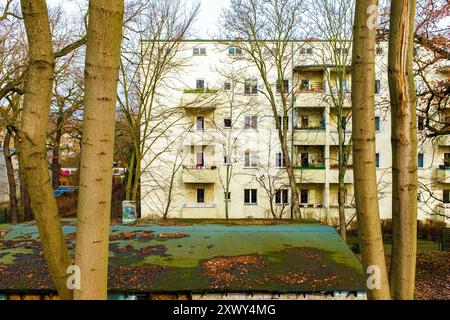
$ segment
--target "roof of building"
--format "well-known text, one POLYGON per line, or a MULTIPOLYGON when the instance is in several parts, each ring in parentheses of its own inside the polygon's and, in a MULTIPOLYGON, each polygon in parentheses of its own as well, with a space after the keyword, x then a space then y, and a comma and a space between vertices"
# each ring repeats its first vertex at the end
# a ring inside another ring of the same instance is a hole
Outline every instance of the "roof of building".
MULTIPOLYGON (((309 222, 240 221, 227 222, 208 220, 172 220, 166 223, 142 222, 136 225, 124 226, 114 222, 111 228, 109 287, 110 293, 160 293, 191 292, 195 293, 232 292, 313 293, 343 291, 364 291, 362 268, 358 260, 332 227, 309 222)), ((49 277, 39 240, 38 230, 34 223, 16 225, 0 225, 0 293, 54 292, 54 286, 49 277)), ((63 220, 63 227, 69 249, 72 253, 75 245, 75 220, 63 220)))

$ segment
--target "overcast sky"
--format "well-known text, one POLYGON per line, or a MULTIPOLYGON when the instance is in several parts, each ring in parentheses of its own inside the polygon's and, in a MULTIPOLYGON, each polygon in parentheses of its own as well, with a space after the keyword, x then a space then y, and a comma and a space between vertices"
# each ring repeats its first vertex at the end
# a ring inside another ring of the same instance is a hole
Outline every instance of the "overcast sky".
MULTIPOLYGON (((194 38, 203 38, 201 39, 210 38, 217 34, 217 21, 221 13, 223 8, 227 6, 230 0, 186 0, 188 5, 197 1, 201 1, 201 10, 196 23, 195 27, 196 35, 194 38)), ((61 4, 68 10, 77 10, 77 3, 86 3, 86 0, 47 0, 47 3, 51 6, 61 4)))

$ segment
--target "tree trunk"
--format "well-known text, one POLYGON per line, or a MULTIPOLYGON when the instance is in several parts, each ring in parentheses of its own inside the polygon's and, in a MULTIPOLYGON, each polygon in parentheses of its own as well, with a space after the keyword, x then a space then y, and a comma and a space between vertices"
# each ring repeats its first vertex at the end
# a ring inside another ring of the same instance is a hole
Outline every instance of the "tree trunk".
POLYGON ((55 135, 55 141, 53 146, 52 155, 52 161, 51 165, 52 171, 52 185, 54 190, 56 190, 60 185, 60 173, 61 169, 60 160, 60 150, 62 135, 62 129, 61 127, 62 123, 62 119, 58 119, 56 126, 57 124, 57 129, 55 135))
MULTIPOLYGON (((30 197, 26 183, 22 165, 20 161, 20 157, 18 154, 19 162, 18 160, 19 173, 20 195, 20 210, 22 214, 23 221, 29 221, 33 220, 33 215, 31 209, 30 197)), ((16 134, 15 139, 15 145, 18 146, 19 144, 16 134)))
POLYGON ((75 290, 74 295, 75 299, 80 300, 107 299, 107 285, 110 218, 113 164, 115 115, 116 100, 122 31, 124 0, 89 0, 89 21, 88 25, 85 73, 85 103, 81 163, 80 181, 75 262, 80 269, 82 276, 81 289, 75 290))
POLYGON ((20 191, 20 198, 21 208, 24 222, 25 221, 29 221, 33 220, 33 216, 31 208, 29 192, 26 184, 25 179, 23 172, 23 170, 21 166, 19 161, 19 169, 20 191))
POLYGON ((413 53, 415 6, 415 0, 396 0, 391 2, 391 7, 388 72, 391 101, 392 133, 392 173, 393 177, 392 204, 393 238, 390 277, 391 292, 394 299, 409 300, 414 299, 417 238, 417 199, 418 185, 417 168, 418 164, 417 157, 416 97, 413 68, 413 53))
MULTIPOLYGON (((289 179, 289 183, 291 191, 292 199, 291 201, 292 205, 292 214, 291 218, 294 219, 298 218, 302 218, 300 210, 299 197, 296 179, 294 171, 294 166, 293 161, 289 153, 289 149, 288 148, 286 138, 285 140, 286 135, 282 133, 283 129, 278 129, 278 133, 281 144, 282 151, 284 159, 286 166, 286 171, 289 179)), ((279 126, 282 126, 281 122, 279 126)))
MULTIPOLYGON (((346 227, 345 204, 345 183, 346 165, 347 165, 344 152, 345 144, 345 134, 344 129, 341 123, 342 119, 341 112, 339 112, 338 123, 339 146, 338 175, 338 199, 339 221, 339 228, 340 234, 343 240, 346 241, 346 227)), ((342 112, 342 104, 338 107, 342 112)))
POLYGON ((17 137, 20 161, 23 170, 31 201, 31 205, 39 230, 42 247, 48 266, 50 274, 62 299, 69 299, 73 296, 66 284, 67 276, 66 271, 71 262, 67 250, 58 213, 57 204, 52 192, 51 183, 48 167, 46 148, 46 141, 54 72, 54 64, 52 40, 46 2, 42 0, 21 0, 22 13, 28 39, 29 53, 29 64, 24 97, 20 129, 17 137))
POLYGON ((7 129, 4 139, 3 143, 4 155, 6 169, 9 189, 9 197, 10 217, 10 221, 13 225, 19 223, 18 199, 17 198, 17 185, 15 177, 10 147, 11 137, 11 130, 7 129))
POLYGON ((374 90, 375 76, 375 66, 376 26, 369 25, 370 12, 369 8, 376 8, 378 0, 357 0, 355 10, 354 37, 352 63, 352 91, 353 139, 354 171, 354 182, 357 216, 357 222, 363 267, 368 281, 370 281, 367 272, 375 267, 379 272, 379 286, 367 287, 368 299, 390 299, 390 295, 379 212, 376 169, 375 120, 375 94, 374 90))

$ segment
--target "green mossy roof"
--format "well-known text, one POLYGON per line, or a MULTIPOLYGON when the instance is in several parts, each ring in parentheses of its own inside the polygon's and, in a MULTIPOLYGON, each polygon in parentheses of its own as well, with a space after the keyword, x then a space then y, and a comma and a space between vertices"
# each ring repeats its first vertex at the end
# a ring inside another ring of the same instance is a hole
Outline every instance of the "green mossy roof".
MULTIPOLYGON (((148 293, 169 292, 277 292, 301 293, 345 291, 364 291, 361 265, 333 228, 309 221, 293 221, 280 222, 257 220, 218 221, 214 220, 172 220, 168 222, 147 220, 131 226, 111 225, 109 288, 111 292, 144 292, 148 293)), ((12 226, 0 225, 0 259, 0 292, 54 291, 54 286, 48 275, 39 240, 38 230, 34 223, 12 226)), ((75 245, 75 220, 63 220, 64 231, 71 254, 75 245)))

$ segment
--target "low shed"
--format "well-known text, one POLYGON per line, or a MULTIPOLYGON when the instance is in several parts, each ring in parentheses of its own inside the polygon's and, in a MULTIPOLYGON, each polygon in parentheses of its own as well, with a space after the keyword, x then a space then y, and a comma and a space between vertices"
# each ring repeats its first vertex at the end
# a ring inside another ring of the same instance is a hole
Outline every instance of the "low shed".
MULTIPOLYGON (((239 221, 193 220, 171 220, 166 222, 158 221, 142 221, 135 225, 124 226, 116 222, 111 227, 109 269, 109 293, 111 299, 305 299, 365 299, 362 268, 358 260, 333 228, 314 222, 239 221)), ((0 225, 0 296, 4 299, 22 299, 27 298, 52 299, 56 293, 54 285, 50 279, 40 243, 38 230, 34 222, 17 225, 0 225)), ((69 249, 72 253, 75 245, 76 233, 75 220, 63 220, 63 227, 69 249)))

